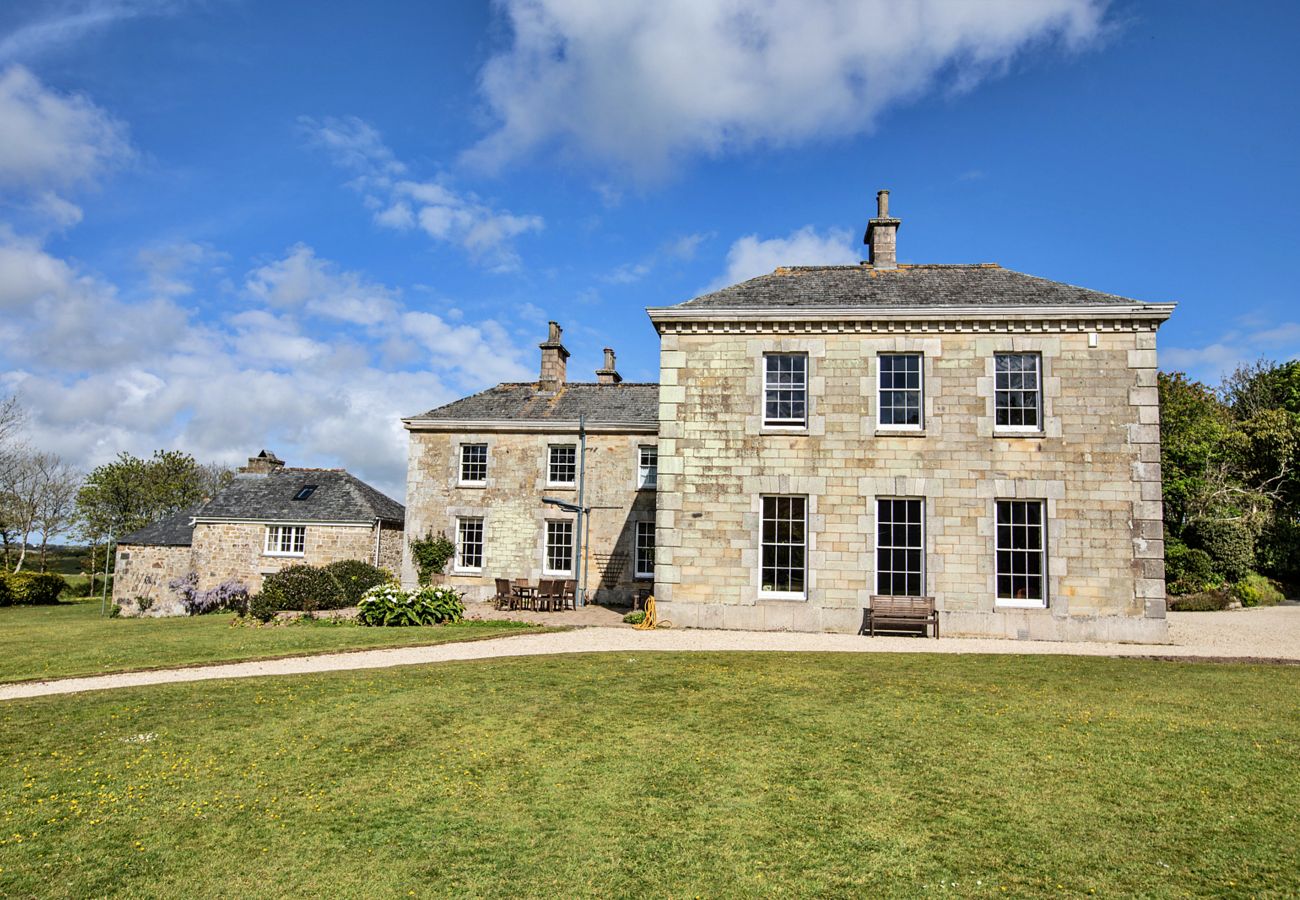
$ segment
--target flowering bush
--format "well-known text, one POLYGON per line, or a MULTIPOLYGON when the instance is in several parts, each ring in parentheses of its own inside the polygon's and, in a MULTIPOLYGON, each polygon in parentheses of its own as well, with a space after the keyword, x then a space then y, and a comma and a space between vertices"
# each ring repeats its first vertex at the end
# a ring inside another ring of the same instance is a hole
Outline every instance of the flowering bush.
POLYGON ((236 612, 242 615, 248 613, 249 593, 247 588, 241 581, 230 579, 206 591, 197 590, 198 576, 196 572, 191 572, 186 575, 169 582, 168 586, 175 594, 187 614, 192 616, 225 610, 236 612))
POLYGON ((460 621, 465 611, 460 593, 445 586, 427 586, 413 592, 403 591, 399 585, 391 582, 368 589, 359 601, 357 621, 362 625, 384 626, 428 625, 460 621))

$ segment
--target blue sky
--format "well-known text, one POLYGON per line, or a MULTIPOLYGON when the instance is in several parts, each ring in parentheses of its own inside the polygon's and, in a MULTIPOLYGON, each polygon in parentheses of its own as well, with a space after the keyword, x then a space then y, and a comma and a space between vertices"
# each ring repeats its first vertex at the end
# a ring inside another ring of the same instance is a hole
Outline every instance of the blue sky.
POLYGON ((1300 237, 1295 4, 1070 0, 741 2, 680 0, 622 6, 585 0, 507 0, 486 4, 335 4, 113 0, 18 3, 0 9, 0 378, 28 407, 30 440, 86 468, 123 451, 175 447, 231 464, 265 446, 297 465, 342 465, 401 497, 406 443, 397 420, 502 380, 532 379, 547 318, 564 325, 572 378, 588 378, 611 345, 628 380, 655 380, 658 344, 644 311, 784 264, 857 261, 876 188, 890 188, 904 262, 991 262, 1050 278, 1180 307, 1160 333, 1161 363, 1211 381, 1240 361, 1300 352, 1300 316, 1288 264, 1300 237))

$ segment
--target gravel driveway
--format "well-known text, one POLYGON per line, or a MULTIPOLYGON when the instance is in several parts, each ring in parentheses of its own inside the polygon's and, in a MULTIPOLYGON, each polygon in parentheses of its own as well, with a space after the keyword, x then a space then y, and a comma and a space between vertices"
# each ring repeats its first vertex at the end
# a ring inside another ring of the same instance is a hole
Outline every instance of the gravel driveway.
POLYGON ((565 632, 513 636, 472 642, 330 654, 274 660, 0 685, 0 701, 22 698, 116 688, 217 679, 367 669, 485 658, 591 652, 666 651, 732 651, 966 653, 1179 657, 1300 662, 1300 604, 1220 612, 1169 614, 1171 643, 1163 645, 1018 641, 993 639, 885 637, 865 638, 857 635, 695 630, 639 631, 624 627, 587 627, 565 632))

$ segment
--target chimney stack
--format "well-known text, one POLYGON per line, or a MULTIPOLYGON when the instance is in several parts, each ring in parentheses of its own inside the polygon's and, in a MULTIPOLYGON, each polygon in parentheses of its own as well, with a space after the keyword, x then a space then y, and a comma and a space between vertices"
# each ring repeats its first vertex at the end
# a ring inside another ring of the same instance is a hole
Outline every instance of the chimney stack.
POLYGON ((615 354, 613 348, 604 348, 604 363, 603 368, 597 370, 596 375, 600 384, 619 384, 623 379, 616 369, 615 354))
POLYGON ((889 217, 889 190, 880 190, 877 194, 877 217, 870 219, 863 242, 869 246, 869 261, 872 266, 879 269, 892 269, 897 267, 896 252, 896 234, 901 223, 901 219, 889 217))
POLYGON ((240 473, 265 475, 284 466, 284 461, 280 459, 272 452, 263 450, 256 456, 250 457, 246 466, 242 467, 238 470, 240 473))
POLYGON ((539 384, 539 390, 546 392, 555 392, 566 383, 566 362, 570 354, 561 342, 562 329, 555 321, 548 322, 549 331, 547 340, 539 345, 542 351, 539 384))

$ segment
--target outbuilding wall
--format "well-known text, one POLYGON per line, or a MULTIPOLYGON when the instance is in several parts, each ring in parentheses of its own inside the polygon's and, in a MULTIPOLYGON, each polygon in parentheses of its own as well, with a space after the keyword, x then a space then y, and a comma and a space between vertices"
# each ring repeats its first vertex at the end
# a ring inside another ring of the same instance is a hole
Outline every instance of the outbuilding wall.
POLYGON ((146 598, 147 614, 152 616, 178 615, 184 612, 169 585, 172 581, 183 577, 193 570, 192 548, 188 546, 160 546, 119 544, 116 551, 112 593, 114 601, 125 615, 141 615, 140 598, 146 598))

